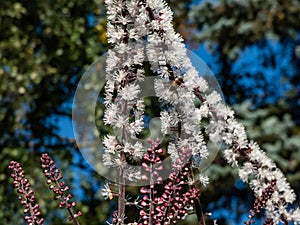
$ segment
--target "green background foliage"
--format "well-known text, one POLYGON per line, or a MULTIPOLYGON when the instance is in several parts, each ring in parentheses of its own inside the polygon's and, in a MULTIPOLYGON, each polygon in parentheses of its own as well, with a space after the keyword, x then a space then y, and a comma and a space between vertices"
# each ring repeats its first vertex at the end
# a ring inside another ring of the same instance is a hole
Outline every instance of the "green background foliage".
MULTIPOLYGON (((58 161, 67 182, 71 185, 75 183, 82 185, 75 188, 90 197, 93 201, 89 200, 81 202, 83 214, 90 211, 95 221, 104 221, 103 213, 99 213, 101 204, 99 198, 94 198, 91 182, 96 182, 85 178, 86 174, 75 173, 72 168, 78 168, 87 169, 88 167, 80 162, 74 161, 73 157, 77 151, 74 141, 60 136, 58 132, 58 117, 63 116, 70 117, 71 113, 70 101, 76 89, 76 85, 85 67, 92 63, 95 59, 105 51, 106 46, 97 27, 105 23, 105 12, 102 0, 81 1, 77 0, 71 1, 0 1, 0 27, 1 31, 0 40, 0 134, 1 163, 0 168, 1 174, 0 178, 1 188, 0 212, 1 224, 24 224, 17 198, 8 175, 7 167, 10 160, 18 160, 23 166, 35 190, 44 215, 47 213, 46 220, 47 224, 67 224, 67 218, 57 209, 57 203, 53 201, 53 195, 47 189, 42 172, 39 168, 39 157, 41 152, 48 151, 58 161), (92 16, 95 21, 90 21, 92 16)), ((92 224, 87 216, 81 219, 88 224, 92 224)), ((94 178, 98 183, 101 179, 94 178)))
POLYGON ((271 75, 266 76, 266 70, 271 69, 276 76, 281 78, 282 85, 288 85, 294 88, 289 93, 289 100, 295 102, 299 97, 299 58, 296 53, 299 47, 300 11, 300 2, 297 0, 289 0, 285 1, 277 0, 268 0, 264 1, 256 0, 220 0, 216 1, 204 1, 190 11, 189 15, 191 22, 197 24, 198 29, 194 38, 201 43, 205 42, 215 58, 215 62, 220 66, 217 72, 225 96, 228 102, 232 104, 252 97, 256 97, 254 104, 259 100, 258 89, 263 92, 264 96, 261 104, 264 104, 264 100, 269 96, 273 95, 280 97, 272 85, 272 81, 266 79, 271 75), (234 71, 235 62, 244 55, 247 51, 254 47, 260 54, 248 53, 248 58, 243 66, 248 68, 242 71, 234 71), (253 80, 252 86, 245 89, 245 77, 253 80), (283 47, 278 51, 273 50, 271 45, 279 45, 283 47), (256 69, 254 73, 251 69, 250 66, 256 69))

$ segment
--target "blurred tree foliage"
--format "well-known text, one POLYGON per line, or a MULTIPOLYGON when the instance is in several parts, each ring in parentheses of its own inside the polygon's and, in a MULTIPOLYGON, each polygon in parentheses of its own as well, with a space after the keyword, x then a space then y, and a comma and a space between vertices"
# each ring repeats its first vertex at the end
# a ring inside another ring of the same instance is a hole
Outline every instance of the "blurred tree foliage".
POLYGON ((81 162, 73 158, 76 151, 73 140, 66 139, 58 135, 58 129, 57 120, 59 116, 71 116, 71 106, 70 101, 76 89, 76 85, 85 67, 93 62, 97 56, 101 55, 106 49, 106 44, 101 41, 101 35, 95 26, 99 24, 105 24, 105 12, 102 0, 90 0, 86 1, 74 0, 54 0, 32 1, 2 0, 0 4, 0 136, 0 157, 1 161, 0 170, 0 219, 2 224, 24 224, 23 216, 17 213, 22 211, 8 175, 7 166, 10 160, 17 160, 21 162, 35 189, 44 214, 49 224, 67 224, 67 219, 58 211, 52 209, 57 208, 56 203, 51 200, 53 197, 47 189, 42 172, 39 168, 39 160, 40 152, 47 151, 57 159, 68 184, 82 185, 75 190, 81 191, 82 195, 87 195, 88 200, 83 202, 83 212, 91 211, 94 220, 100 220, 106 212, 101 213, 99 199, 90 200, 94 195, 91 184, 99 181, 93 181, 83 174, 72 172, 71 167, 85 169, 89 168, 81 162))
MULTIPOLYGON (((300 41, 299 33, 300 27, 300 1, 296 0, 230 0, 220 0, 216 1, 202 1, 198 6, 193 8, 190 13, 190 18, 192 22, 197 24, 198 31, 195 37, 198 41, 207 43, 215 58, 220 67, 219 73, 219 79, 224 93, 229 103, 241 102, 247 98, 254 97, 258 98, 257 94, 257 87, 264 92, 263 95, 268 96, 276 94, 274 88, 265 76, 266 70, 271 68, 275 70, 280 77, 292 87, 288 94, 289 100, 295 103, 299 97, 299 77, 300 59, 298 54, 300 41), (249 48, 253 48, 255 46, 259 52, 259 56, 249 54, 247 60, 248 66, 248 70, 242 73, 234 71, 234 62, 240 58, 249 48), (251 87, 245 87, 244 77, 254 81, 251 87), (272 50, 272 44, 282 45, 282 49, 279 51, 272 50), (248 65, 252 61, 256 63, 250 64, 252 68, 248 65), (253 71, 253 67, 260 68, 253 71)), ((265 100, 258 103, 264 104, 265 100)), ((256 103, 257 99, 253 102, 256 103)))
POLYGON ((0 13, 1 23, 0 50, 1 54, 0 63, 0 74, 1 78, 0 91, 1 108, 0 113, 0 147, 9 146, 17 147, 50 148, 60 145, 62 140, 56 135, 56 122, 52 118, 58 115, 70 115, 70 109, 64 103, 72 97, 78 80, 84 67, 92 62, 104 49, 98 38, 99 34, 94 27, 96 21, 91 21, 104 16, 104 11, 101 0, 92 0, 87 2, 75 1, 56 1, 1 1, 0 5, 2 9, 0 13))

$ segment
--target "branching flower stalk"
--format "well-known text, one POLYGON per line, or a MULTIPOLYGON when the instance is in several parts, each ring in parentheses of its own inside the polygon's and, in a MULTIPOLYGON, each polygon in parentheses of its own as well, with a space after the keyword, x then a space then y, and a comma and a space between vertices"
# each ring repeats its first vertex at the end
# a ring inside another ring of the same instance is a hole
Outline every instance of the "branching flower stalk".
POLYGON ((224 156, 228 163, 234 167, 239 167, 239 177, 245 182, 249 183, 251 188, 254 192, 256 199, 254 207, 256 211, 251 213, 250 220, 252 220, 254 214, 264 210, 267 217, 266 223, 271 224, 278 224, 280 221, 287 225, 289 221, 300 225, 300 209, 298 208, 288 210, 288 204, 295 202, 296 196, 282 173, 271 159, 266 156, 265 152, 263 152, 255 142, 247 140, 246 134, 243 126, 235 120, 233 111, 227 107, 221 104, 213 106, 209 106, 210 110, 215 113, 218 117, 222 118, 221 123, 216 126, 217 131, 214 135, 215 139, 223 141, 227 145, 227 149, 224 152, 224 156))
POLYGON ((65 183, 62 179, 63 177, 59 169, 57 168, 52 159, 47 153, 42 154, 42 155, 40 159, 41 164, 41 168, 43 169, 44 174, 47 179, 46 183, 48 184, 50 189, 54 192, 55 196, 54 195, 54 200, 59 200, 59 208, 66 208, 68 212, 70 215, 69 220, 73 222, 74 224, 79 225, 81 225, 80 224, 76 218, 82 215, 81 211, 74 213, 73 209, 76 205, 76 201, 71 201, 72 197, 73 196, 69 193, 66 192, 70 189, 65 183))
POLYGON ((146 213, 144 210, 139 211, 143 221, 144 220, 144 224, 156 224, 157 215, 155 211, 155 196, 157 193, 156 185, 161 184, 162 182, 162 178, 159 173, 163 168, 161 164, 161 156, 163 152, 159 145, 160 141, 153 142, 152 140, 148 140, 150 146, 145 154, 144 153, 142 166, 145 171, 141 178, 145 180, 149 181, 149 187, 142 187, 140 191, 144 195, 143 200, 141 204, 144 208, 146 205, 148 209, 146 213))
MULTIPOLYGON (((233 111, 223 103, 220 94, 214 91, 210 91, 207 81, 201 77, 191 63, 181 37, 174 30, 172 24, 172 12, 163 0, 106 0, 108 12, 108 40, 113 48, 109 51, 106 70, 107 74, 105 122, 115 129, 122 129, 122 135, 116 136, 107 136, 104 140, 105 151, 104 160, 107 165, 120 168, 119 216, 120 220, 117 224, 124 224, 124 181, 125 177, 131 178, 136 176, 136 172, 127 170, 124 165, 128 159, 141 157, 142 146, 135 137, 143 128, 143 102, 136 97, 140 90, 136 80, 143 80, 143 61, 145 57, 149 60, 152 72, 157 78, 155 84, 156 94, 165 106, 161 112, 162 128, 162 134, 173 135, 174 127, 177 126, 177 135, 168 146, 168 152, 174 165, 183 149, 190 151, 191 166, 198 167, 193 160, 197 157, 204 160, 209 154, 204 136, 214 143, 225 143, 224 157, 231 166, 239 167, 239 175, 243 181, 249 183, 257 199, 254 214, 264 209, 267 217, 265 224, 277 224, 281 222, 287 223, 290 221, 300 225, 300 209, 288 209, 288 204, 293 203, 296 197, 283 175, 271 159, 269 159, 256 143, 248 140, 243 126, 236 121, 233 111), (199 99, 201 103, 200 107, 196 107, 194 103, 195 98, 199 99), (203 126, 202 122, 204 119, 209 121, 208 125, 203 126), (146 40, 146 52, 141 44, 146 40), (129 115, 134 118, 130 120, 129 115)), ((207 183, 208 178, 201 174, 198 179, 203 185, 207 183)), ((151 222, 155 218, 145 213, 145 219, 151 222)), ((254 216, 251 214, 249 218, 251 222, 254 216)), ((155 192, 150 190, 151 197, 155 192)), ((150 203, 150 209, 154 208, 150 203)))
MULTIPOLYGON (((62 180, 62 175, 59 170, 55 165, 53 161, 48 154, 44 153, 40 159, 42 168, 45 175, 47 179, 47 183, 50 189, 55 193, 54 200, 60 200, 59 204, 59 208, 66 208, 70 215, 69 220, 75 224, 80 225, 76 218, 82 215, 81 211, 74 213, 73 209, 76 205, 76 202, 72 201, 71 202, 72 196, 70 193, 66 193, 70 188, 62 180)), ((23 169, 19 163, 15 161, 11 161, 8 167, 11 171, 11 176, 14 180, 13 184, 17 191, 19 195, 19 199, 21 204, 25 206, 24 213, 26 222, 30 225, 43 225, 44 220, 43 218, 39 218, 41 214, 39 210, 39 206, 36 202, 35 196, 28 179, 25 177, 25 173, 23 169)))
MULTIPOLYGON (((262 208, 263 209, 266 205, 266 202, 271 199, 272 195, 273 194, 275 190, 274 191, 275 182, 272 182, 270 185, 263 190, 262 195, 256 198, 254 204, 254 210, 250 210, 249 220, 244 224, 249 225, 252 223, 254 223, 253 218, 254 218, 256 214, 260 213, 262 208)), ((273 219, 269 218, 268 217, 264 223, 273 224, 273 219)))
MULTIPOLYGON (((174 91, 163 86, 161 80, 157 82, 156 88, 158 96, 163 100, 169 103, 176 103, 182 109, 173 114, 186 113, 178 116, 181 120, 183 132, 192 135, 186 139, 181 138, 176 145, 180 147, 189 146, 192 151, 198 150, 201 156, 205 157, 205 147, 202 141, 199 124, 202 118, 210 118, 210 123, 206 128, 206 133, 212 142, 223 142, 228 146, 224 153, 226 159, 231 165, 238 166, 239 164, 237 160, 239 157, 241 163, 240 176, 243 181, 249 182, 252 189, 257 197, 261 196, 266 187, 272 184, 274 191, 265 204, 266 213, 267 217, 272 219, 276 225, 281 221, 285 222, 290 221, 300 224, 300 212, 299 208, 292 210, 287 209, 288 203, 292 203, 295 199, 295 195, 283 175, 276 166, 256 144, 247 140, 246 134, 243 126, 235 120, 233 111, 226 106, 221 101, 221 97, 218 93, 214 92, 209 93, 207 83, 196 74, 186 54, 186 51, 179 38, 175 36, 170 21, 163 23, 164 18, 169 18, 170 13, 161 1, 150 1, 158 3, 153 5, 153 12, 155 7, 165 8, 166 13, 156 13, 159 17, 159 22, 155 24, 162 24, 158 30, 163 30, 156 36, 160 38, 159 34, 163 33, 163 41, 172 46, 167 49, 165 54, 167 63, 174 66, 175 70, 168 71, 166 76, 161 73, 162 78, 167 76, 170 80, 182 79, 181 83, 178 88, 174 91), (195 95, 203 103, 199 109, 194 108, 189 99, 192 99, 191 94, 195 95), (173 74, 180 74, 174 79, 173 74), (199 143, 198 148, 193 147, 199 143)), ((167 121, 171 120, 167 116, 167 121)))
POLYGON ((173 170, 163 185, 162 179, 159 172, 165 169, 161 163, 160 156, 164 151, 159 146, 160 140, 153 141, 149 140, 151 146, 144 155, 143 160, 143 167, 145 171, 142 178, 148 180, 150 179, 150 183, 149 187, 142 187, 140 191, 144 196, 141 204, 143 208, 140 212, 142 222, 139 224, 174 224, 183 219, 188 214, 193 211, 194 207, 198 202, 200 194, 200 190, 194 186, 194 180, 192 174, 192 170, 190 158, 191 154, 187 149, 182 149, 179 153, 180 157, 177 158, 176 163, 172 164, 173 170), (162 184, 162 194, 159 194, 157 190, 162 184))
POLYGON ((14 181, 13 182, 14 187, 19 195, 19 197, 20 203, 26 208, 23 210, 24 216, 25 214, 24 218, 28 225, 43 225, 44 219, 39 217, 42 215, 39 209, 39 205, 37 204, 35 196, 28 179, 25 177, 25 173, 23 169, 19 163, 15 161, 11 161, 8 167, 12 172, 11 173, 11 177, 12 177, 14 181))
POLYGON ((142 157, 142 151, 143 147, 135 135, 142 131, 144 125, 143 120, 144 104, 138 99, 137 95, 140 91, 140 86, 134 81, 139 80, 143 80, 144 72, 142 68, 144 59, 144 53, 142 43, 145 30, 143 18, 138 15, 146 13, 139 11, 138 1, 130 1, 122 0, 116 1, 106 0, 106 4, 108 11, 108 20, 107 29, 108 41, 112 48, 108 53, 106 72, 107 83, 105 87, 106 91, 105 103, 106 107, 104 122, 109 125, 115 130, 121 130, 120 134, 115 136, 108 135, 103 142, 105 149, 104 160, 105 164, 117 168, 119 175, 119 186, 118 201, 117 224, 124 225, 125 211, 125 184, 127 180, 132 181, 139 177, 139 172, 126 167, 128 160, 134 159, 142 157))

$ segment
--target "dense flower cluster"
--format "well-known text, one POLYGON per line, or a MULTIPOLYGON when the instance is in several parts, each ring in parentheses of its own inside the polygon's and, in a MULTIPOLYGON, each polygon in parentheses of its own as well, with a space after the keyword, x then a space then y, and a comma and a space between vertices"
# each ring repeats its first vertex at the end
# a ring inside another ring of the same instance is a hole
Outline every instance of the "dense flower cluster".
MULTIPOLYGON (((151 12, 150 21, 148 25, 147 56, 154 74, 158 76, 155 82, 155 93, 166 107, 161 108, 162 134, 174 134, 174 126, 177 126, 177 137, 173 143, 178 148, 183 148, 190 149, 193 156, 199 155, 203 158, 207 157, 208 153, 207 146, 204 140, 200 125, 202 119, 207 117, 207 107, 204 103, 200 108, 195 108, 193 89, 196 87, 203 92, 208 90, 208 85, 204 78, 200 76, 196 70, 192 65, 191 60, 187 56, 187 52, 183 40, 174 30, 172 24, 172 12, 164 1, 146 1, 151 12)), ((221 98, 214 99, 214 94, 210 97, 214 101, 219 101, 221 98)), ((173 158, 171 153, 172 161, 177 159, 173 158)))
POLYGON ((12 171, 10 176, 14 179, 13 184, 19 195, 19 199, 21 203, 25 208, 23 211, 25 216, 24 218, 28 225, 38 224, 43 225, 44 219, 42 218, 38 218, 42 215, 39 209, 39 205, 36 203, 36 199, 34 195, 34 191, 31 188, 31 186, 28 179, 25 177, 25 173, 23 169, 19 163, 15 161, 11 161, 8 167, 12 171))
POLYGON ((70 189, 65 183, 62 179, 63 177, 60 171, 56 166, 50 156, 46 153, 43 153, 40 159, 41 165, 41 167, 47 179, 46 183, 49 185, 49 189, 53 191, 55 195, 54 200, 59 200, 59 208, 61 208, 65 207, 68 211, 70 215, 70 220, 74 222, 74 224, 79 225, 79 223, 76 218, 82 215, 81 211, 74 213, 72 207, 76 206, 76 202, 72 201, 71 202, 72 196, 72 194, 66 192, 70 189))
MULTIPOLYGON (((228 163, 234 167, 239 167, 239 177, 245 182, 249 183, 257 199, 263 198, 263 194, 268 187, 272 186, 272 192, 265 201, 266 201, 260 208, 264 209, 270 223, 271 219, 274 224, 278 224, 280 221, 286 223, 291 220, 296 224, 300 224, 300 208, 288 210, 288 204, 295 202, 296 196, 282 173, 271 159, 266 156, 265 152, 262 151, 256 143, 252 141, 248 141, 245 130, 242 124, 238 123, 234 117, 234 112, 228 107, 221 103, 213 105, 209 104, 209 110, 214 116, 218 118, 217 123, 214 124, 211 141, 222 142, 226 144, 226 149, 224 152, 224 156, 228 163)), ((207 98, 202 96, 200 92, 195 92, 195 95, 200 99, 205 102, 207 98)))
POLYGON ((191 155, 190 152, 185 149, 181 149, 178 153, 179 157, 177 158, 176 162, 172 164, 173 169, 168 178, 163 184, 161 179, 160 172, 164 169, 160 158, 163 152, 159 145, 160 140, 153 141, 149 140, 151 146, 144 155, 143 160, 143 167, 145 171, 143 177, 151 182, 148 187, 142 187, 140 191, 143 196, 141 204, 143 207, 140 212, 142 222, 139 224, 175 224, 179 220, 183 219, 188 213, 194 209, 194 205, 199 204, 199 200, 200 190, 194 187, 193 173, 190 159, 191 155), (159 193, 158 189, 162 189, 162 193, 159 193), (159 188, 159 186, 163 186, 163 188, 159 188))
MULTIPOLYGON (((174 121, 173 127, 180 124, 181 128, 177 130, 178 136, 176 147, 184 147, 192 150, 192 155, 199 155, 203 158, 207 157, 208 153, 201 130, 200 122, 202 118, 207 117, 207 105, 203 104, 200 109, 195 107, 193 89, 195 84, 199 90, 204 91, 208 88, 207 82, 197 72, 186 55, 186 51, 182 40, 172 27, 172 12, 167 6, 165 2, 156 0, 150 1, 141 0, 129 1, 107 1, 106 2, 108 12, 108 39, 113 48, 108 51, 106 72, 107 78, 104 122, 112 127, 119 136, 107 136, 103 142, 105 148, 104 159, 105 165, 117 167, 124 171, 127 178, 138 177, 139 174, 131 175, 135 172, 126 167, 126 159, 133 157, 142 157, 141 152, 144 148, 135 136, 143 129, 143 116, 144 108, 143 101, 138 98, 138 93, 141 91, 137 81, 143 81, 144 75, 143 62, 148 61, 151 65, 152 73, 157 76, 155 83, 155 90, 157 95, 166 105, 173 104, 173 106, 162 111, 162 133, 167 134, 171 129, 169 121, 174 121), (187 88, 178 87, 178 81, 183 81, 193 86, 187 88)), ((208 98, 214 103, 222 100, 213 92, 208 98)))
MULTIPOLYGON (((143 148, 142 144, 134 136, 143 129, 143 101, 137 97, 141 90, 137 81, 143 81, 144 75, 143 62, 146 61, 150 63, 151 72, 156 78, 154 86, 156 94, 162 102, 161 116, 162 126, 162 133, 173 136, 172 142, 168 146, 168 152, 174 165, 181 158, 180 151, 188 151, 189 159, 185 162, 191 162, 191 165, 198 166, 192 160, 197 158, 204 159, 209 155, 207 147, 206 138, 215 143, 225 143, 226 148, 224 156, 228 163, 234 167, 239 167, 239 175, 243 181, 249 183, 257 199, 255 210, 264 210, 267 217, 266 224, 291 221, 300 224, 300 209, 290 210, 287 205, 295 200, 295 195, 281 172, 276 166, 254 142, 248 140, 243 126, 235 119, 233 111, 223 103, 219 93, 211 91, 207 82, 192 65, 181 37, 174 30, 172 24, 172 12, 163 0, 106 0, 108 12, 108 40, 113 48, 109 50, 106 70, 107 74, 105 122, 117 130, 121 130, 119 137, 107 136, 104 141, 105 149, 104 160, 107 165, 112 165, 120 168, 120 183, 124 183, 125 177, 138 177, 132 175, 133 171, 127 171, 125 166, 128 158, 141 157, 143 148), (197 108, 194 102, 196 97, 201 103, 197 108), (266 196, 266 190, 271 187, 271 191, 266 196), (203 126, 204 118, 207 123, 203 126)), ((142 213, 145 225, 150 218, 154 219, 152 210, 142 213)), ((204 175, 198 178, 204 185, 209 180, 204 175)), ((151 206, 153 201, 145 200, 143 204, 151 206)), ((174 188, 173 184, 165 188, 174 188)), ((162 206, 155 209, 164 210, 162 206)), ((124 196, 124 185, 121 192, 124 196)), ((123 216, 124 209, 119 216, 123 216)), ((149 188, 151 194, 155 194, 149 188)), ((124 199, 120 194, 119 198, 124 199)), ((157 197, 157 200, 164 200, 157 197)), ((176 194, 176 189, 172 190, 176 194)))
MULTIPOLYGON (((275 182, 271 182, 271 184, 263 190, 262 195, 258 197, 256 197, 254 204, 254 211, 250 209, 250 213, 252 213, 248 216, 249 218, 248 222, 245 222, 246 225, 251 225, 249 224, 254 223, 254 221, 253 219, 256 214, 261 212, 261 208, 262 209, 265 207, 266 203, 271 197, 275 190, 274 191, 275 182)), ((269 218, 267 218, 264 223, 273 224, 273 219, 269 218)))
POLYGON ((162 182, 162 178, 159 174, 159 171, 163 170, 162 161, 160 157, 164 152, 162 148, 160 146, 160 141, 158 138, 155 142, 149 138, 148 142, 151 146, 147 149, 147 153, 145 153, 144 152, 142 165, 143 169, 149 174, 144 173, 141 178, 141 179, 150 181, 150 188, 154 188, 153 187, 156 183, 159 184, 162 182))
POLYGON ((106 74, 107 81, 105 87, 106 93, 105 104, 106 108, 104 116, 104 122, 112 127, 115 132, 115 136, 108 135, 103 142, 105 148, 105 152, 103 158, 106 165, 118 168, 125 178, 129 180, 134 180, 139 177, 138 171, 136 171, 130 167, 126 167, 126 161, 131 158, 141 158, 143 147, 141 143, 135 136, 144 128, 143 114, 144 112, 144 105, 142 100, 137 97, 141 90, 136 80, 144 80, 144 71, 142 67, 144 59, 144 54, 142 40, 146 29, 144 25, 146 11, 140 11, 141 1, 105 1, 108 9, 108 20, 107 29, 108 41, 114 47, 108 51, 106 74))

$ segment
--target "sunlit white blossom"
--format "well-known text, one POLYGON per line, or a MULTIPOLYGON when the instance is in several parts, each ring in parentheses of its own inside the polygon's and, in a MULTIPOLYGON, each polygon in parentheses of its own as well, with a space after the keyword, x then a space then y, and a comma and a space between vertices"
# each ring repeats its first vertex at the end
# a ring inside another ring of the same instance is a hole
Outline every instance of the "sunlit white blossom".
POLYGON ((199 175, 199 180, 204 187, 209 183, 209 178, 206 176, 202 174, 199 175))
POLYGON ((227 149, 225 150, 224 151, 224 156, 228 163, 233 166, 238 166, 238 163, 237 158, 240 156, 231 149, 227 149))
POLYGON ((101 194, 105 200, 107 199, 111 200, 113 198, 113 194, 111 189, 110 188, 108 182, 106 185, 105 183, 103 190, 102 188, 101 194))
POLYGON ((136 97, 137 99, 138 92, 139 94, 141 90, 140 89, 138 85, 132 84, 128 84, 130 85, 127 85, 120 90, 120 95, 122 99, 129 101, 134 100, 136 97))
POLYGON ((164 134, 170 133, 170 130, 172 126, 177 126, 178 122, 179 122, 178 113, 173 111, 173 112, 162 111, 160 114, 161 116, 161 132, 164 134))
POLYGON ((117 120, 116 116, 116 112, 119 110, 117 105, 115 104, 109 104, 106 109, 106 113, 105 111, 103 122, 104 120, 105 124, 115 124, 117 120))
POLYGON ((253 173, 254 169, 252 164, 248 162, 246 162, 240 170, 239 168, 239 177, 245 182, 249 181, 248 180, 249 175, 251 175, 253 173))
POLYGON ((115 153, 117 142, 116 137, 111 135, 106 135, 108 136, 105 136, 103 140, 103 144, 105 147, 105 151, 108 153, 115 153))
POLYGON ((179 156, 178 153, 178 150, 175 144, 171 142, 170 144, 169 142, 168 149, 168 154, 170 154, 171 159, 174 163, 179 156))
POLYGON ((208 96, 207 94, 206 100, 208 103, 208 104, 212 105, 217 103, 221 101, 221 97, 220 94, 215 91, 211 92, 208 96))

